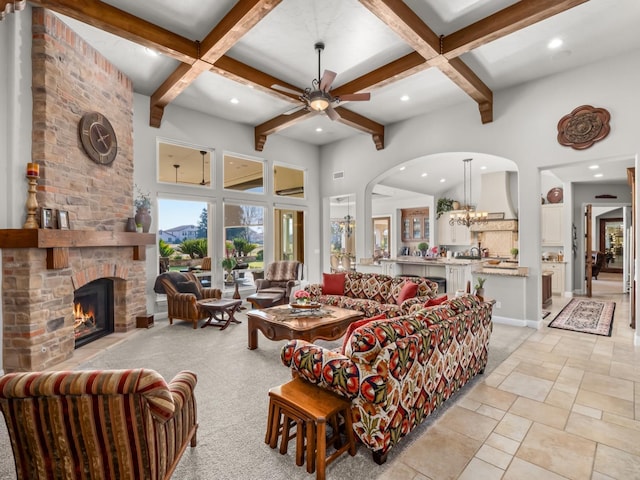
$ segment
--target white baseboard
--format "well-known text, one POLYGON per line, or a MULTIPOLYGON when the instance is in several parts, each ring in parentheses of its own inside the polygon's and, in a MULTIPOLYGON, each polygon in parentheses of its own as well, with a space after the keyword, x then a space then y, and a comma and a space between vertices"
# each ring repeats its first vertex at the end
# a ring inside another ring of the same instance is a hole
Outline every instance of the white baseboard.
POLYGON ((492 322, 502 324, 513 326, 523 327, 527 327, 537 329, 539 328, 542 321, 536 322, 536 321, 521 319, 515 319, 507 317, 503 317, 495 315, 492 315, 492 322))

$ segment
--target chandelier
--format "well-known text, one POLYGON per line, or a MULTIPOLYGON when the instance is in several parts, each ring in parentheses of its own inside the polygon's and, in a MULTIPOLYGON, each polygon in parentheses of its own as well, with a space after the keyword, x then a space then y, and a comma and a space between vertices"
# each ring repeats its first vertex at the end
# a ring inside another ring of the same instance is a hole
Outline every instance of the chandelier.
POLYGON ((340 225, 342 231, 348 239, 353 235, 353 218, 350 214, 350 196, 346 197, 347 203, 347 215, 343 217, 343 221, 340 225))
POLYGON ((479 212, 472 208, 470 204, 472 199, 471 180, 471 163, 472 159, 463 159, 464 177, 463 176, 464 197, 464 208, 463 212, 451 213, 449 223, 451 226, 458 225, 469 227, 474 224, 479 225, 487 224, 488 220, 488 216, 487 212, 479 212), (467 185, 469 192, 469 197, 467 197, 467 185))

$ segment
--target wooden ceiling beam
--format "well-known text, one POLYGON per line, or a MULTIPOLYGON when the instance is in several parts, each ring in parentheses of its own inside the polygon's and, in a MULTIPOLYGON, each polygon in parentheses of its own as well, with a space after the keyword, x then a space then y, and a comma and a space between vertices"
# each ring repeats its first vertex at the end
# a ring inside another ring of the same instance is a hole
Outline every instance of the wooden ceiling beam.
POLYGON ((239 0, 234 6, 204 39, 202 43, 198 43, 198 58, 195 62, 181 64, 152 95, 150 101, 150 125, 156 127, 160 126, 165 106, 172 101, 183 91, 203 72, 211 69, 213 63, 223 55, 229 49, 247 32, 269 13, 282 0, 239 0))
POLYGON ((97 0, 28 0, 33 5, 43 7, 62 14, 125 39, 144 46, 184 63, 192 63, 198 58, 198 43, 188 39, 101 1, 97 0))
POLYGON ((381 20, 401 38, 425 59, 428 60, 441 54, 440 37, 436 34, 401 0, 359 0, 361 4, 369 10, 381 20))
POLYGON ((239 0, 234 6, 201 42, 201 53, 200 58, 212 64, 230 49, 235 43, 258 23, 279 4, 282 0, 239 0))
POLYGON ((590 0, 522 0, 443 38, 443 44, 442 54, 450 59, 461 55, 481 46, 563 12, 590 0))
POLYGON ((492 105, 489 109, 487 104, 492 104, 492 92, 463 61, 457 58, 449 59, 441 55, 441 48, 440 38, 411 10, 400 0, 359 0, 363 5, 384 22, 409 45, 425 59, 429 65, 437 67, 481 106, 480 111, 483 112, 482 123, 492 122, 492 105))
POLYGON ((291 126, 307 117, 316 114, 303 109, 288 115, 282 114, 267 121, 259 125, 254 128, 255 146, 255 150, 262 151, 268 136, 276 133, 291 126))
POLYGON ((384 125, 378 123, 343 107, 334 108, 340 117, 337 121, 363 132, 371 135, 377 150, 381 150, 384 149, 384 125))
POLYGON ((211 69, 212 72, 242 84, 258 89, 263 92, 288 101, 293 100, 299 102, 299 96, 293 93, 284 92, 271 87, 276 84, 293 90, 302 90, 297 87, 232 58, 226 55, 224 55, 214 63, 211 69))

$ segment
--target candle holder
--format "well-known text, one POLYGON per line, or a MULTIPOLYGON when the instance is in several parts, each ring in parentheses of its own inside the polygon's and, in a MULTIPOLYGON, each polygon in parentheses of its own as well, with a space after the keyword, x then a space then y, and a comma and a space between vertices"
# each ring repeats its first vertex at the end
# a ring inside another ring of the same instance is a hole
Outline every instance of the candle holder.
POLYGON ((27 201, 26 200, 27 217, 25 222, 23 226, 24 229, 35 229, 39 228, 38 224, 36 220, 36 213, 38 208, 38 204, 36 196, 36 192, 38 177, 37 175, 27 175, 29 183, 27 201))

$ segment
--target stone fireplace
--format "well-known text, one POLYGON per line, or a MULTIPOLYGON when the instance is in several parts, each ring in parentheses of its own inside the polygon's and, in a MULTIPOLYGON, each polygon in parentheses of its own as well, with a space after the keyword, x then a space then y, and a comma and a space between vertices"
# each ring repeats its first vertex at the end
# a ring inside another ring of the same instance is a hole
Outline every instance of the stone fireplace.
MULTIPOLYGON (((127 218, 133 216, 133 90, 131 81, 120 72, 57 17, 45 9, 34 7, 32 11, 32 146, 30 162, 38 163, 40 172, 37 189, 38 206, 67 212, 71 228, 67 230, 45 228, 0 230, 3 276, 2 290, 3 316, 3 367, 6 372, 42 370, 50 368, 72 356, 75 346, 74 292, 95 281, 104 279, 112 284, 113 300, 113 331, 123 332, 135 329, 137 316, 146 314, 146 246, 156 244, 155 235, 124 232, 127 218), (79 134, 79 123, 87 112, 98 112, 110 121, 117 137, 117 155, 112 163, 104 165, 93 162, 83 150, 79 134)), ((24 210, 24 204, 12 207, 24 210)))

